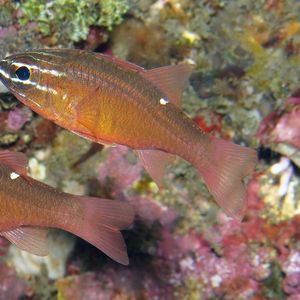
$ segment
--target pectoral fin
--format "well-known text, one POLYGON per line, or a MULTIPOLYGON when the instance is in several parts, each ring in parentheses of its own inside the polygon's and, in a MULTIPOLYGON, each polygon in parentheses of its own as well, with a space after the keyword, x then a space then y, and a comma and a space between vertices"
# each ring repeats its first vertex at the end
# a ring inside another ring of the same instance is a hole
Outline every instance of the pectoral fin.
POLYGON ((163 186, 162 185, 162 181, 165 169, 169 163, 170 164, 175 159, 174 155, 169 154, 162 151, 156 150, 136 150, 137 153, 146 170, 158 186, 159 187, 163 186))
POLYGON ((23 226, 9 231, 1 232, 1 235, 8 239, 12 243, 22 250, 24 250, 36 255, 40 256, 44 256, 48 255, 48 251, 47 234, 48 230, 44 228, 40 228, 27 226, 23 226))

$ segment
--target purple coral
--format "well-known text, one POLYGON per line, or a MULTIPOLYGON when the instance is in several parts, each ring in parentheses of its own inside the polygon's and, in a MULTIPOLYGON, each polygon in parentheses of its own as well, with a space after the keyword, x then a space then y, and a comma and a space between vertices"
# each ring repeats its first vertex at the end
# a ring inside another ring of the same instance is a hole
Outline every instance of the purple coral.
POLYGON ((283 288, 285 292, 286 293, 290 295, 295 294, 299 296, 300 296, 300 270, 297 271, 299 272, 295 272, 288 275, 287 276, 284 280, 283 283, 283 288))
POLYGON ((178 215, 174 209, 166 207, 150 198, 143 197, 137 196, 131 196, 127 198, 131 205, 134 207, 136 215, 141 219, 143 223, 150 227, 155 221, 159 221, 161 225, 165 226, 169 226, 175 220, 178 215))
POLYGON ((134 181, 138 179, 142 171, 142 167, 138 164, 130 164, 126 158, 126 156, 128 153, 128 148, 123 146, 118 146, 111 149, 109 153, 105 162, 99 166, 99 179, 100 183, 104 185, 110 181, 112 182, 114 192, 118 193, 129 187, 134 181))
POLYGON ((29 119, 30 119, 31 113, 29 109, 25 107, 21 108, 15 108, 9 112, 7 121, 7 125, 8 129, 10 129, 14 131, 16 131, 20 130, 29 119))
POLYGON ((15 26, 12 25, 7 27, 2 27, 0 30, 0 39, 2 39, 7 36, 10 35, 16 34, 17 31, 15 26))
POLYGON ((0 299, 5 299, 16 300, 20 299, 24 297, 28 291, 28 288, 23 280, 19 279, 14 269, 5 265, 6 264, 2 263, 0 265, 0 299))
POLYGON ((262 122, 257 132, 257 136, 260 141, 264 144, 276 143, 286 143, 291 145, 300 150, 300 130, 299 132, 300 124, 300 98, 290 97, 285 102, 284 110, 280 111, 275 111, 269 114, 262 122))

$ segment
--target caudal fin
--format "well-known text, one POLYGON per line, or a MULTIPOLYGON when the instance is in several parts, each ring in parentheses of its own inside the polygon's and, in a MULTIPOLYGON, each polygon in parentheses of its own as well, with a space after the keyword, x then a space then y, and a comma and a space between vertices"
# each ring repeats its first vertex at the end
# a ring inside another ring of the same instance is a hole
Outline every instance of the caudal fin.
POLYGON ((210 192, 216 201, 224 211, 228 215, 240 221, 241 221, 245 213, 247 206, 246 192, 243 180, 246 176, 251 175, 257 162, 257 155, 255 150, 245 147, 220 139, 213 137, 211 137, 212 144, 211 151, 205 155, 205 159, 208 159, 204 162, 200 160, 198 169, 206 184, 210 192))
POLYGON ((114 260, 124 265, 128 265, 129 261, 126 246, 120 230, 126 228, 132 223, 134 216, 133 208, 128 204, 121 201, 102 199, 90 197, 75 197, 75 199, 82 204, 83 210, 83 222, 80 227, 75 230, 72 230, 73 233, 92 244, 114 260))

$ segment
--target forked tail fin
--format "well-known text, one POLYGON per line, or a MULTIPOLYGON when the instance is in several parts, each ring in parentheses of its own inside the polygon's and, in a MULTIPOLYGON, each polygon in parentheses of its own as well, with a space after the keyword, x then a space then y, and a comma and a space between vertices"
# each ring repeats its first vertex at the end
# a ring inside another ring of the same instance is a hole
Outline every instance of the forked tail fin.
POLYGON ((128 265, 129 261, 126 246, 120 230, 126 228, 132 223, 134 216, 133 208, 128 204, 122 201, 111 200, 88 197, 74 197, 75 199, 82 204, 83 210, 83 223, 79 226, 75 226, 76 230, 69 230, 74 234, 78 236, 92 244, 114 260, 124 265, 128 265))
POLYGON ((245 147, 220 139, 211 136, 212 146, 212 150, 205 155, 206 162, 199 161, 198 170, 203 178, 210 192, 216 201, 224 211, 228 215, 240 221, 241 221, 245 213, 247 206, 246 191, 243 181, 244 177, 251 175, 257 162, 257 155, 255 150, 245 147))

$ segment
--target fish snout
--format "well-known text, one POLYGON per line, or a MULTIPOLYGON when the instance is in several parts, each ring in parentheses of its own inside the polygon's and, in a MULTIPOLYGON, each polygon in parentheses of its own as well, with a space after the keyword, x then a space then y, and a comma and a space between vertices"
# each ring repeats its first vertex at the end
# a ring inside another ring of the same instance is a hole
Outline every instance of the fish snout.
POLYGON ((1 60, 0 61, 0 69, 3 70, 7 70, 8 64, 7 60, 3 59, 1 60))
POLYGON ((6 82, 10 79, 9 70, 8 72, 9 66, 9 64, 7 60, 3 59, 4 60, 0 60, 0 79, 5 85, 5 81, 6 82))

